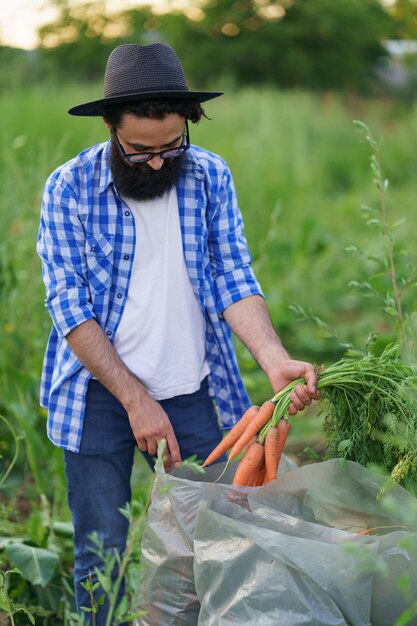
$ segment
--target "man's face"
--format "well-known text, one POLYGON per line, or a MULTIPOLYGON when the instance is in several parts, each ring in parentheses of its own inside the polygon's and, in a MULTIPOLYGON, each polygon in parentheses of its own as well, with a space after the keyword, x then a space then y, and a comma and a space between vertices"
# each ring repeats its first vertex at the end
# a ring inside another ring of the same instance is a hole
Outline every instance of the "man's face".
MULTIPOLYGON (((183 155, 170 159, 164 159, 157 155, 145 163, 130 163, 123 154, 152 153, 168 150, 181 145, 183 139, 185 124, 185 119, 177 114, 169 114, 162 121, 148 118, 139 118, 131 114, 125 114, 119 126, 115 129, 117 137, 112 132, 112 142, 110 156, 110 165, 117 190, 120 194, 140 201, 153 199, 161 196, 175 186, 183 170, 183 155)), ((111 130, 110 126, 106 123, 107 127, 111 130)))

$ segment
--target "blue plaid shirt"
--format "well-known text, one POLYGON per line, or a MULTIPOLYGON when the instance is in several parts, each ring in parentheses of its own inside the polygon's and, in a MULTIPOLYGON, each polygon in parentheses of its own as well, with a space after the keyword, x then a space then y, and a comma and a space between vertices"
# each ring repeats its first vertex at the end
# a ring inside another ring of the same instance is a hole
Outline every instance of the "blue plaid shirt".
MULTIPOLYGON (((45 303, 53 322, 46 351, 41 383, 41 403, 48 411, 48 436, 56 446, 78 452, 81 440, 87 387, 91 374, 80 362, 65 338, 70 331, 88 319, 95 319, 112 342, 121 319, 129 287, 135 246, 135 226, 133 214, 113 185, 109 162, 110 141, 86 150, 51 174, 45 185, 37 247, 42 263, 42 270, 46 291, 45 303)), ((184 255, 191 284, 206 321, 206 352, 210 370, 209 383, 210 395, 214 397, 224 428, 230 428, 240 417, 250 403, 239 372, 230 330, 221 313, 231 304, 252 294, 261 294, 261 290, 251 268, 251 257, 247 247, 233 183, 227 164, 219 157, 193 145, 185 155, 184 173, 177 184, 178 203, 184 255)))

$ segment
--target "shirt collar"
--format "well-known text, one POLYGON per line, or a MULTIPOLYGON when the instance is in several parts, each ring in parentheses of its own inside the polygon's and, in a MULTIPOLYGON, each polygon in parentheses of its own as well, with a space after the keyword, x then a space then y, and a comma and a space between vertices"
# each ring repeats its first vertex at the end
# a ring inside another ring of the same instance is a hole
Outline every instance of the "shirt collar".
POLYGON ((111 183, 113 183, 113 178, 110 166, 110 156, 111 140, 108 140, 105 144, 101 156, 100 174, 99 185, 99 191, 100 193, 104 192, 111 183))

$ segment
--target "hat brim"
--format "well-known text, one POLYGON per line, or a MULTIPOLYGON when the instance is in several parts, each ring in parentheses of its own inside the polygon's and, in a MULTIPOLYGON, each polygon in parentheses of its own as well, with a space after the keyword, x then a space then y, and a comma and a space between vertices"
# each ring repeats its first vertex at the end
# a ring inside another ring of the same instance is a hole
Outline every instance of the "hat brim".
POLYGON ((98 100, 78 105, 68 110, 68 114, 76 116, 98 116, 102 115, 102 107, 110 105, 147 99, 162 98, 179 98, 196 99, 201 102, 204 102, 222 95, 225 92, 194 92, 181 90, 183 91, 154 91, 123 95, 105 98, 98 100))

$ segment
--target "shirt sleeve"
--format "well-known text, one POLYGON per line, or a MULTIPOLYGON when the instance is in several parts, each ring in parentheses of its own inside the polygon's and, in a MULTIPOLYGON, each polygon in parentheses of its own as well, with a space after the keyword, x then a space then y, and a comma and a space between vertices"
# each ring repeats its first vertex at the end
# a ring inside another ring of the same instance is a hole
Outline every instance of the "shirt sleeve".
POLYGON ((59 335, 65 337, 70 331, 83 322, 95 317, 89 295, 88 283, 86 278, 85 243, 85 232, 78 216, 78 203, 76 195, 69 184, 50 177, 45 185, 42 203, 40 227, 37 242, 37 251, 42 263, 42 274, 46 290, 45 305, 51 315, 54 326, 59 335))
POLYGON ((226 168, 221 178, 217 191, 216 198, 211 215, 209 240, 210 258, 214 281, 217 311, 220 315, 231 304, 251 295, 264 295, 251 267, 252 259, 244 233, 243 219, 237 203, 235 188, 230 171, 226 168))

